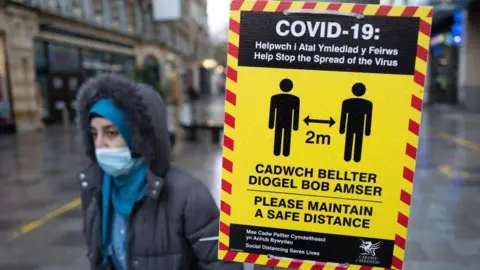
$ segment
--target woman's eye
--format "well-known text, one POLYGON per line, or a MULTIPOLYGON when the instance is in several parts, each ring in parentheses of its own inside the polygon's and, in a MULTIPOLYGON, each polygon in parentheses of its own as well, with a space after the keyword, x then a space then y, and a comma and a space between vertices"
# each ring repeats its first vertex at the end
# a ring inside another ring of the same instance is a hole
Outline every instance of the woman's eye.
POLYGON ((110 137, 114 137, 118 135, 119 133, 116 131, 111 131, 107 132, 107 135, 110 137))

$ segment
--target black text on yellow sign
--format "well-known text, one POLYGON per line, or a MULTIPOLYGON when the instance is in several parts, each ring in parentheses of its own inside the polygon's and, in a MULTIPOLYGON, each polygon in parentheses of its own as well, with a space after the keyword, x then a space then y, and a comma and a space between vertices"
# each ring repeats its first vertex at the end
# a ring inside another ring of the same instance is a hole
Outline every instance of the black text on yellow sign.
MULTIPOLYGON (((236 119, 234 130, 226 126, 225 134, 235 138, 235 150, 223 152, 236 167, 232 172, 224 171, 224 178, 231 183, 233 192, 222 195, 222 200, 230 205, 228 215, 222 214, 221 221, 230 227, 227 242, 229 250, 294 259, 392 268, 396 254, 395 240, 397 235, 405 235, 405 230, 399 230, 398 213, 409 209, 399 198, 402 191, 411 192, 412 187, 402 176, 405 166, 414 168, 415 163, 405 155, 405 144, 414 145, 419 141, 407 128, 411 119, 420 119, 420 114, 411 107, 412 95, 422 97, 423 90, 414 79, 419 70, 424 71, 425 66, 418 61, 418 45, 428 48, 429 36, 421 34, 421 22, 419 17, 385 16, 353 16, 328 12, 268 12, 250 11, 246 5, 231 14, 239 23, 239 35, 230 32, 230 39, 238 45, 238 62, 230 57, 229 61, 238 73, 238 80, 229 80, 227 88, 236 93, 236 106, 230 108, 236 119)), ((379 6, 367 6, 366 13, 371 12, 379 6)))

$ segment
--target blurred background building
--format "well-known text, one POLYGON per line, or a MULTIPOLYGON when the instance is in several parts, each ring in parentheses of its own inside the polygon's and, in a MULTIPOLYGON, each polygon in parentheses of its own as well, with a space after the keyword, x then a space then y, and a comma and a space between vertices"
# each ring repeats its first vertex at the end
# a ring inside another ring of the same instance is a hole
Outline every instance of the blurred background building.
POLYGON ((207 19, 207 0, 10 0, 0 1, 0 130, 11 130, 15 127, 19 131, 42 127, 44 123, 54 123, 62 120, 61 107, 67 107, 73 117, 74 97, 79 86, 84 80, 103 72, 116 72, 134 78, 137 69, 148 67, 153 78, 167 90, 169 99, 178 102, 183 98, 185 89, 190 85, 197 89, 209 89, 211 75, 202 65, 203 60, 211 57, 213 53, 210 40, 207 19))

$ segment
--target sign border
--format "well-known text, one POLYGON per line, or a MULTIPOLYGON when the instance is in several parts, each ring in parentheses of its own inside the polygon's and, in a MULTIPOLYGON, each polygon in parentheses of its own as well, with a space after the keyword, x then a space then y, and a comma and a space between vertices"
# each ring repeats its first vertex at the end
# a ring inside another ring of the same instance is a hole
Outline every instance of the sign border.
POLYGON ((221 260, 260 264, 295 269, 317 270, 326 269, 373 270, 379 270, 384 268, 356 265, 345 265, 337 263, 316 262, 312 261, 273 257, 266 255, 233 251, 229 249, 230 227, 230 217, 233 210, 229 202, 232 198, 234 183, 229 180, 234 172, 234 163, 231 156, 235 149, 235 118, 237 102, 235 94, 241 90, 236 86, 239 79, 238 64, 240 24, 240 11, 284 12, 286 10, 323 10, 359 13, 372 16, 407 17, 418 17, 420 21, 418 36, 415 69, 413 79, 416 84, 411 89, 411 98, 410 105, 408 130, 410 135, 405 143, 405 151, 403 159, 403 171, 399 172, 403 181, 399 197, 399 208, 394 210, 398 212, 397 223, 394 242, 395 242, 392 260, 392 269, 402 270, 403 265, 410 211, 411 197, 413 186, 420 128, 426 70, 429 46, 433 8, 429 6, 402 6, 380 5, 344 3, 306 2, 232 0, 230 7, 229 37, 226 74, 227 78, 225 105, 222 171, 221 191, 218 258, 221 260))

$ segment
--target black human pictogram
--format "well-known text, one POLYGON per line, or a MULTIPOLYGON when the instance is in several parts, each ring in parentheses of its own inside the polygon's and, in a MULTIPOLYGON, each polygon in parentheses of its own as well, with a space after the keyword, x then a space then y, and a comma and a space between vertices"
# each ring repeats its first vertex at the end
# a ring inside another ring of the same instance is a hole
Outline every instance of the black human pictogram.
POLYGON ((299 126, 299 120, 300 100, 296 95, 288 94, 293 88, 293 82, 288 79, 283 79, 280 83, 280 88, 284 93, 273 95, 270 103, 269 126, 270 129, 275 129, 274 148, 274 155, 279 156, 282 152, 284 157, 288 157, 290 154, 292 129, 297 131, 299 126))
POLYGON ((359 98, 365 94, 366 88, 363 83, 355 83, 352 88, 352 92, 357 98, 351 98, 343 101, 342 108, 340 126, 340 134, 346 134, 346 140, 345 145, 344 160, 348 162, 351 161, 353 151, 353 158, 355 162, 360 162, 362 157, 363 136, 370 136, 371 132, 373 106, 372 102, 363 98, 359 98))

